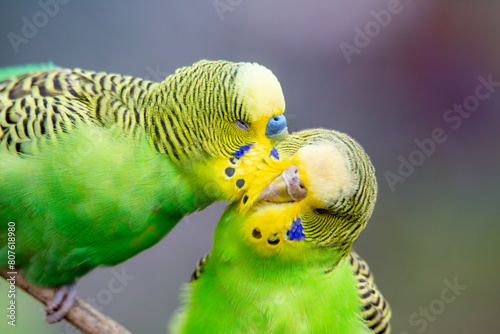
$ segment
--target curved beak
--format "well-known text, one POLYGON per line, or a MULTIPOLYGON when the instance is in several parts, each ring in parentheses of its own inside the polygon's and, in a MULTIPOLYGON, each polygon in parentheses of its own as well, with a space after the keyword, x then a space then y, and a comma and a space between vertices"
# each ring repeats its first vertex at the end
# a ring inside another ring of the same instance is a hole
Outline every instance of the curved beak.
POLYGON ((258 200, 280 203, 287 202, 299 201, 305 198, 307 194, 307 190, 304 185, 304 184, 300 178, 298 167, 296 165, 292 165, 283 171, 281 175, 271 182, 262 192, 258 200))

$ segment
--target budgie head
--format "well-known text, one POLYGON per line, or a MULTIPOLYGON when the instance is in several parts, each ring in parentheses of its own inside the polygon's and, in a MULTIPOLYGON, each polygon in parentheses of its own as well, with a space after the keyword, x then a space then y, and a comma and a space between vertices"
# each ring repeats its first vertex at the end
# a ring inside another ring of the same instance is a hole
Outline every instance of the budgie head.
POLYGON ((270 70, 256 63, 235 63, 227 61, 212 61, 202 60, 190 66, 180 68, 160 85, 157 95, 153 95, 152 99, 158 100, 150 104, 158 106, 156 112, 151 113, 150 132, 156 141, 154 145, 167 151, 177 151, 180 156, 194 154, 217 156, 229 158, 242 146, 263 142, 268 143, 287 134, 287 123, 284 114, 285 104, 281 87, 277 79, 270 70), (154 133, 155 128, 163 122, 165 127, 163 136, 154 133), (167 126, 172 123, 172 130, 167 126), (170 139, 177 132, 181 132, 170 139))
POLYGON ((236 210, 230 210, 243 217, 242 231, 249 247, 264 256, 277 256, 285 259, 303 258, 304 250, 320 250, 317 256, 322 257, 325 253, 321 251, 326 248, 336 250, 340 257, 348 253, 353 242, 364 228, 373 211, 376 198, 377 186, 374 169, 369 158, 361 146, 346 134, 331 130, 315 129, 294 133, 276 146, 280 159, 269 160, 266 167, 262 168, 259 175, 267 182, 281 170, 285 170, 268 185, 260 185, 249 191, 251 198, 246 207, 241 201, 236 210))
POLYGON ((239 198, 244 189, 249 185, 257 164, 268 155, 274 144, 288 135, 286 119, 284 115, 285 104, 281 87, 277 79, 271 71, 257 63, 235 63, 227 61, 212 61, 202 60, 190 66, 179 69, 161 84, 157 93, 152 95, 154 110, 147 124, 150 140, 159 152, 166 153, 187 169, 195 163, 198 177, 218 186, 211 190, 217 192, 222 189, 225 198, 233 200, 239 198))

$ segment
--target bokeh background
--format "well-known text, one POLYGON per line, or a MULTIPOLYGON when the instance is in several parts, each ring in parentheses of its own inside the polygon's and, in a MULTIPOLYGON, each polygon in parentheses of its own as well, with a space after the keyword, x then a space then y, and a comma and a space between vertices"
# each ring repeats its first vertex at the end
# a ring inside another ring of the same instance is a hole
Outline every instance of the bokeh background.
MULTIPOLYGON (((500 81, 500 1, 360 1, 296 0, 252 1, 247 0, 145 1, 116 0, 102 1, 57 1, 58 7, 44 5, 55 1, 2 1, 0 5, 0 66, 51 61, 61 66, 113 72, 160 80, 177 68, 204 58, 258 62, 270 68, 281 82, 285 96, 290 130, 324 126, 349 133, 365 147, 377 170, 379 193, 375 214, 354 246, 374 270, 378 285, 393 309, 393 333, 499 333, 500 262, 499 191, 500 87, 492 85, 490 95, 474 106, 474 97, 481 78, 500 81), (447 138, 425 156, 414 141, 427 141, 439 127, 447 138), (449 298, 455 294, 444 291, 448 284, 459 284, 453 302, 445 303, 442 294, 449 298), (469 102, 470 113, 457 114, 446 110, 469 102), (413 170, 401 167, 401 158, 414 163, 413 170), (26 22, 37 23, 36 31, 25 28, 26 22)), ((219 203, 186 218, 160 243, 117 267, 98 269, 78 281, 79 298, 93 301, 104 312, 135 333, 165 333, 167 321, 179 304, 179 291, 188 279, 197 260, 210 250, 212 231, 225 206, 219 203), (111 293, 108 285, 114 276, 122 272, 134 278, 125 281, 120 292, 111 293)), ((0 333, 77 333, 66 322, 53 326, 45 325, 41 305, 19 292, 16 330, 6 324, 6 281, 0 280, 0 333)))

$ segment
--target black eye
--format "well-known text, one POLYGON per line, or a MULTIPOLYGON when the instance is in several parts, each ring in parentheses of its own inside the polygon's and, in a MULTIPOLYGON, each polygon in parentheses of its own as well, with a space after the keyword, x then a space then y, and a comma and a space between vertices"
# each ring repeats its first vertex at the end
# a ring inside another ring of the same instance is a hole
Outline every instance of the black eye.
POLYGON ((250 127, 250 124, 247 122, 243 120, 237 120, 235 123, 236 126, 240 129, 244 131, 249 131, 250 127))
POLYGON ((321 215, 328 213, 328 210, 324 209, 315 209, 312 211, 316 214, 321 215))

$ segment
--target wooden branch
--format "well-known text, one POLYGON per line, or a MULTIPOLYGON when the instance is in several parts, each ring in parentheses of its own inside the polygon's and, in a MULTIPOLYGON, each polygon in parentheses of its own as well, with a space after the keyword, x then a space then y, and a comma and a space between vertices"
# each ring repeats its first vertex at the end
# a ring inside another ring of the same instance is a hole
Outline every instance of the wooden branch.
MULTIPOLYGON (((64 318, 65 319, 86 334, 133 334, 112 319, 104 315, 93 307, 76 297, 74 304, 64 318)), ((16 286, 27 292, 39 301, 45 305, 50 300, 54 297, 56 288, 40 288, 30 284, 19 274, 17 273, 15 281, 16 286)), ((12 276, 5 271, 0 271, 0 275, 6 279, 12 276)))

